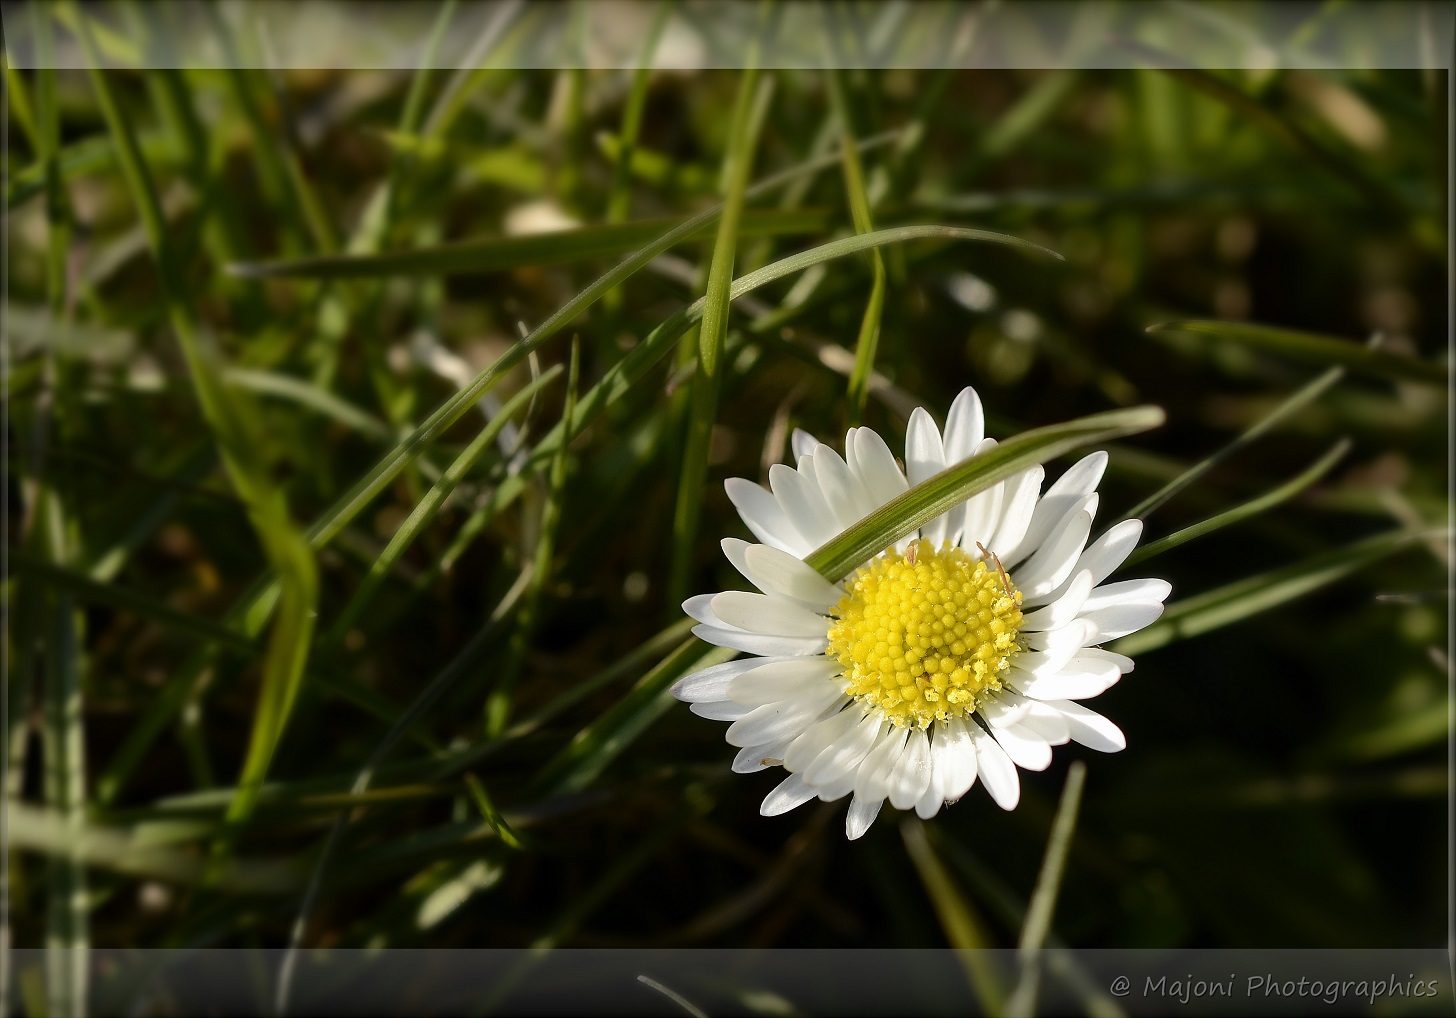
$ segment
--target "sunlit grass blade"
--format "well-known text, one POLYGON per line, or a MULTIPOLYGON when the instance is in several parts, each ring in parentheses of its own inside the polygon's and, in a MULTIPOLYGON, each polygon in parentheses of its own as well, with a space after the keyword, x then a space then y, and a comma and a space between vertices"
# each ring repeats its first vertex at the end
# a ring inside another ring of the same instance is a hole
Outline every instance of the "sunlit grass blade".
MULTIPOLYGON (((524 266, 561 264, 620 254, 652 242, 685 225, 682 219, 648 219, 628 222, 593 225, 536 234, 494 237, 377 254, 349 254, 233 264, 229 269, 233 274, 249 278, 289 277, 296 278, 388 278, 468 274, 515 270, 524 266)), ((743 236, 774 236, 819 233, 832 224, 833 216, 829 210, 814 209, 798 211, 745 210, 740 226, 743 236)), ((690 232, 675 236, 674 244, 694 238, 713 224, 709 219, 690 232)))
POLYGON ((760 87, 757 69, 751 66, 741 77, 725 160, 726 198, 711 256, 704 297, 703 317, 697 332, 697 361, 691 387, 673 520, 672 562, 668 586, 668 601, 676 602, 685 595, 695 544, 707 468, 708 451, 722 383, 723 349, 726 339, 739 225, 757 140, 757 131, 772 95, 774 79, 765 76, 760 87))
POLYGON ((996 447, 945 470, 896 497, 807 556, 805 562, 831 580, 837 580, 906 535, 997 482, 1076 449, 1159 427, 1165 420, 1165 413, 1158 407, 1145 406, 1101 413, 1069 422, 1037 428, 1009 438, 996 447))
POLYGON ((1071 764, 1050 833, 1041 869, 1031 898, 1018 944, 1018 960, 1020 971, 1017 985, 1007 1000, 1004 1013, 1009 1018, 1026 1018, 1037 1013, 1036 1003, 1041 970, 1041 952, 1051 931, 1052 918, 1063 878, 1067 855, 1073 838, 1086 772, 1086 765, 1079 759, 1071 764))
POLYGON ((1122 518, 1146 519, 1149 515, 1214 467, 1259 438, 1315 400, 1345 376, 1344 367, 1334 367, 1322 373, 1284 400, 1268 414, 1211 455, 1186 470, 1125 513, 1122 518))
POLYGON ((1161 323, 1147 327, 1148 333, 1179 332, 1211 336, 1291 359, 1319 365, 1339 365, 1355 373, 1445 387, 1451 385, 1452 377, 1449 366, 1413 357, 1394 354, 1345 340, 1266 325, 1208 320, 1187 320, 1161 323))
POLYGON ((1349 439, 1342 439, 1318 460, 1294 478, 1254 499, 1135 549, 1125 562, 1125 566, 1131 566, 1224 527, 1237 523, 1274 507, 1299 494, 1320 479, 1341 460, 1350 448, 1349 439))
POLYGON ((380 553, 331 627, 322 644, 329 647, 335 646, 357 619, 360 613, 377 592, 395 563, 414 541, 431 523, 444 503, 495 442, 508 422, 546 387, 561 375, 562 368, 558 365, 546 371, 506 402, 457 457, 399 527, 384 550, 380 553))
POLYGON ((323 388, 293 376, 262 370, 231 367, 224 372, 224 377, 229 384, 261 394, 276 396, 293 401, 366 436, 379 440, 394 441, 398 436, 384 421, 323 388))
POLYGON ((1118 653, 1133 656, 1243 620, 1339 580, 1349 574, 1437 533, 1449 537, 1447 530, 1398 530, 1376 535, 1356 543, 1308 558, 1295 564, 1238 581, 1173 603, 1158 621, 1142 631, 1120 638, 1111 645, 1118 653))
POLYGON ((995 946, 981 915, 947 869, 926 835, 924 824, 916 818, 907 818, 901 824, 900 830, 905 847, 951 947, 956 949, 972 989, 985 1014, 1001 1014, 1006 994, 988 949, 995 946))

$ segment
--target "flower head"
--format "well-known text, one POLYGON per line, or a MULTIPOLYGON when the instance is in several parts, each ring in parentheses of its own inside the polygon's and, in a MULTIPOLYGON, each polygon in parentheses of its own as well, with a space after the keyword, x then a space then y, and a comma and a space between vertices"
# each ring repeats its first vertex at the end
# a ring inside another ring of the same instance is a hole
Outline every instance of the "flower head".
POLYGON ((726 741, 741 748, 732 769, 743 774, 781 765, 789 773, 761 805, 763 815, 778 815, 816 797, 828 802, 853 794, 846 825, 851 840, 865 833, 885 802, 928 819, 980 781, 1000 807, 1012 810, 1020 797, 1017 767, 1041 771, 1051 762, 1051 747, 1073 741, 1107 753, 1125 748, 1124 735, 1113 723, 1077 702, 1100 694, 1133 668, 1133 661, 1096 645, 1143 628, 1159 616, 1171 587, 1158 578, 1103 583, 1131 552, 1141 533, 1140 520, 1122 521, 1088 544, 1106 453, 1082 458, 1043 493, 1044 468, 1035 466, 973 496, 844 577, 829 581, 803 561, 810 552, 911 486, 990 447, 978 396, 968 387, 953 402, 943 435, 924 408, 914 411, 907 431, 903 472, 881 436, 866 427, 848 431, 844 456, 800 431, 793 435, 796 468, 777 463, 769 471, 770 490, 736 477, 725 486, 743 521, 760 543, 724 539, 724 554, 759 592, 731 591, 693 597, 683 604, 704 641, 752 655, 684 677, 672 691, 702 717, 730 722, 726 741))

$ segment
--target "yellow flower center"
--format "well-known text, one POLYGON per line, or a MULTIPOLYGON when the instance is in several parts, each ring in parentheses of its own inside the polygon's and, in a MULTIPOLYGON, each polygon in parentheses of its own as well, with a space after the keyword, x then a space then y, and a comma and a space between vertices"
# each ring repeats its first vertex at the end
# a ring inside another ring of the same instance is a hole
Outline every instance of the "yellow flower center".
POLYGON ((913 543, 902 557, 891 551, 861 568, 849 582, 847 592, 832 611, 837 620, 829 628, 827 654, 840 659, 850 695, 882 710, 894 725, 925 728, 933 721, 971 714, 984 693, 1001 689, 1001 675, 1018 647, 1022 596, 997 564, 979 560, 948 544, 939 551, 923 538, 913 543))

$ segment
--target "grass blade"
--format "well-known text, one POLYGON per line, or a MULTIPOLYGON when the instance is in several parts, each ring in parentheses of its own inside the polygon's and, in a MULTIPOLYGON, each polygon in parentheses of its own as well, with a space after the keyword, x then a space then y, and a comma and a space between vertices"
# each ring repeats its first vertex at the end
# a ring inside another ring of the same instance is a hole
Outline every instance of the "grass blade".
POLYGON ((811 553, 805 561, 829 579, 837 580, 920 526, 1001 480, 1078 448, 1149 430, 1163 424, 1166 414, 1158 407, 1145 406, 1101 413, 1060 424, 1034 429, 1013 437, 990 450, 947 469, 908 490, 811 553))
POLYGON ((673 550, 667 597, 674 604, 685 595, 693 554, 707 472, 708 451, 722 380, 722 353, 728 327, 730 297, 739 225, 759 127, 772 93, 772 78, 765 78, 760 88, 758 70, 751 63, 741 78, 725 160, 726 198, 712 253, 704 297, 703 315, 697 334, 697 364, 692 383, 673 522, 673 550))
POLYGON ((1183 320, 1156 324, 1146 328, 1148 333, 1178 332, 1213 336, 1291 359, 1319 365, 1338 365, 1356 373, 1444 387, 1450 386, 1452 378, 1449 366, 1412 357, 1393 354, 1340 339, 1265 325, 1207 320, 1183 320))
POLYGON ((1036 1013, 1036 1001, 1041 965, 1041 951, 1051 930, 1051 921, 1064 872, 1066 859, 1075 830, 1078 811, 1086 773, 1085 764, 1079 760, 1071 764, 1053 823, 1038 880, 1032 895, 1018 945, 1019 976, 1018 984, 1006 1002, 1005 1015, 1009 1018, 1028 1018, 1036 1013))
POLYGON ((1380 534, 1348 546, 1314 556, 1292 565, 1234 582, 1172 604, 1158 621, 1145 629, 1115 641, 1112 645, 1118 653, 1135 656, 1179 640, 1195 636, 1260 613, 1334 582, 1413 543, 1438 535, 1449 537, 1449 531, 1441 529, 1399 530, 1380 534))
POLYGON ((1185 528, 1158 540, 1135 549, 1125 562, 1125 566, 1131 566, 1224 527, 1235 524, 1276 506, 1300 493, 1324 476, 1348 451, 1351 444, 1348 439, 1342 439, 1323 456, 1295 478, 1250 501, 1185 528))

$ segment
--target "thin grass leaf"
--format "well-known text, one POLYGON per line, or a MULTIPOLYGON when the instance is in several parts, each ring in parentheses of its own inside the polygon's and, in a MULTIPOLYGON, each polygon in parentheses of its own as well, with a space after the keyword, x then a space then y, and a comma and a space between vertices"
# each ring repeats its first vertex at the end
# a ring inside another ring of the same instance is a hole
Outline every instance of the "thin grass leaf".
POLYGON ((1309 558, 1295 564, 1238 581, 1177 602, 1169 606, 1161 618, 1146 629, 1118 639, 1111 645, 1118 653, 1133 656, 1243 620, 1332 583, 1411 544, 1438 535, 1450 536, 1448 531, 1438 528, 1426 530, 1398 530, 1376 535, 1363 541, 1309 558))
POLYGON ((1351 445, 1348 439, 1342 439, 1318 460, 1296 477, 1254 499, 1135 549, 1125 562, 1127 568, 1212 532, 1237 523, 1270 509, 1294 497, 1320 479, 1344 457, 1351 445))
POLYGON ((914 530, 960 504, 973 495, 1017 473, 1071 451, 1155 428, 1164 423, 1165 413, 1158 407, 1145 406, 1100 413, 1065 423, 1034 429, 1009 438, 994 448, 947 469, 909 489, 821 546, 804 560, 828 579, 837 580, 914 530))
POLYGON ((1066 859, 1075 830, 1080 800, 1085 781, 1086 765, 1078 759, 1071 764, 1050 833, 1041 869, 1031 898, 1018 944, 1019 980, 1006 1003, 1004 1014, 1009 1018, 1028 1018, 1037 1013, 1036 1004, 1041 966, 1041 951, 1051 931, 1052 919, 1064 872, 1066 859))
MULTIPOLYGON (((652 242, 686 224, 684 220, 672 218, 586 226, 543 233, 488 238, 378 254, 349 254, 233 264, 227 268, 232 274, 247 278, 291 277, 312 279, 425 277, 512 271, 522 267, 570 263, 618 254, 652 242)), ((831 210, 812 209, 799 211, 750 210, 743 213, 740 229, 744 236, 776 236, 821 233, 834 222, 831 210)), ((690 232, 675 236, 674 245, 694 238, 713 225, 710 219, 690 232)))
POLYGON ((1407 356, 1393 354, 1345 340, 1287 329, 1247 323, 1195 320, 1159 323, 1148 327, 1147 333, 1178 332, 1212 336, 1287 358, 1317 365, 1338 365, 1356 373, 1392 379, 1448 387, 1452 380, 1450 366, 1407 356))
POLYGON ((1005 994, 999 978, 991 963, 991 954, 987 949, 995 946, 983 919, 974 905, 965 895, 936 852, 926 835, 923 823, 916 818, 907 818, 900 825, 903 843, 922 885, 933 906, 948 943, 957 950, 972 990, 985 1014, 997 1015, 1002 1012, 1005 994))
MULTIPOLYGON (((485 702, 485 733, 487 738, 494 738, 502 732, 508 722, 515 684, 534 630, 546 584, 554 574, 555 547, 562 508, 567 469, 567 456, 572 436, 568 431, 553 460, 541 513, 535 550, 530 571, 531 579, 504 661, 497 672, 495 684, 485 702)), ((573 417, 578 394, 580 352, 578 342, 573 339, 562 422, 568 424, 573 417)))
POLYGON ((384 441, 393 441, 398 436, 384 421, 321 387, 295 377, 265 370, 230 367, 223 372, 226 383, 257 393, 281 397, 307 407, 322 415, 366 436, 384 441))
POLYGON ((543 373, 505 403, 444 472, 436 483, 399 526, 388 544, 375 560, 323 640, 324 647, 334 647, 341 640, 376 593, 397 561, 435 518, 443 504, 492 446, 511 419, 562 373, 558 364, 543 373))
POLYGON ((672 558, 668 586, 668 600, 675 603, 685 594, 693 557, 708 465, 708 452, 722 381, 721 359, 728 328, 730 296, 740 220, 757 142, 758 130, 774 89, 771 76, 760 82, 751 54, 750 65, 740 80, 725 159, 726 198, 713 248, 705 290, 703 314, 697 333, 697 361, 689 401, 673 521, 672 558))
MULTIPOLYGON (((887 280, 884 259, 876 248, 871 252, 872 284, 856 342, 854 367, 849 380, 847 398, 849 406, 848 416, 850 427, 860 424, 867 400, 870 378, 873 373, 880 332, 887 280)), ((830 93, 841 130, 844 178, 855 230, 860 234, 870 233, 874 230, 870 199, 866 189, 863 169, 853 142, 854 133, 841 74, 838 70, 829 70, 830 93)))

